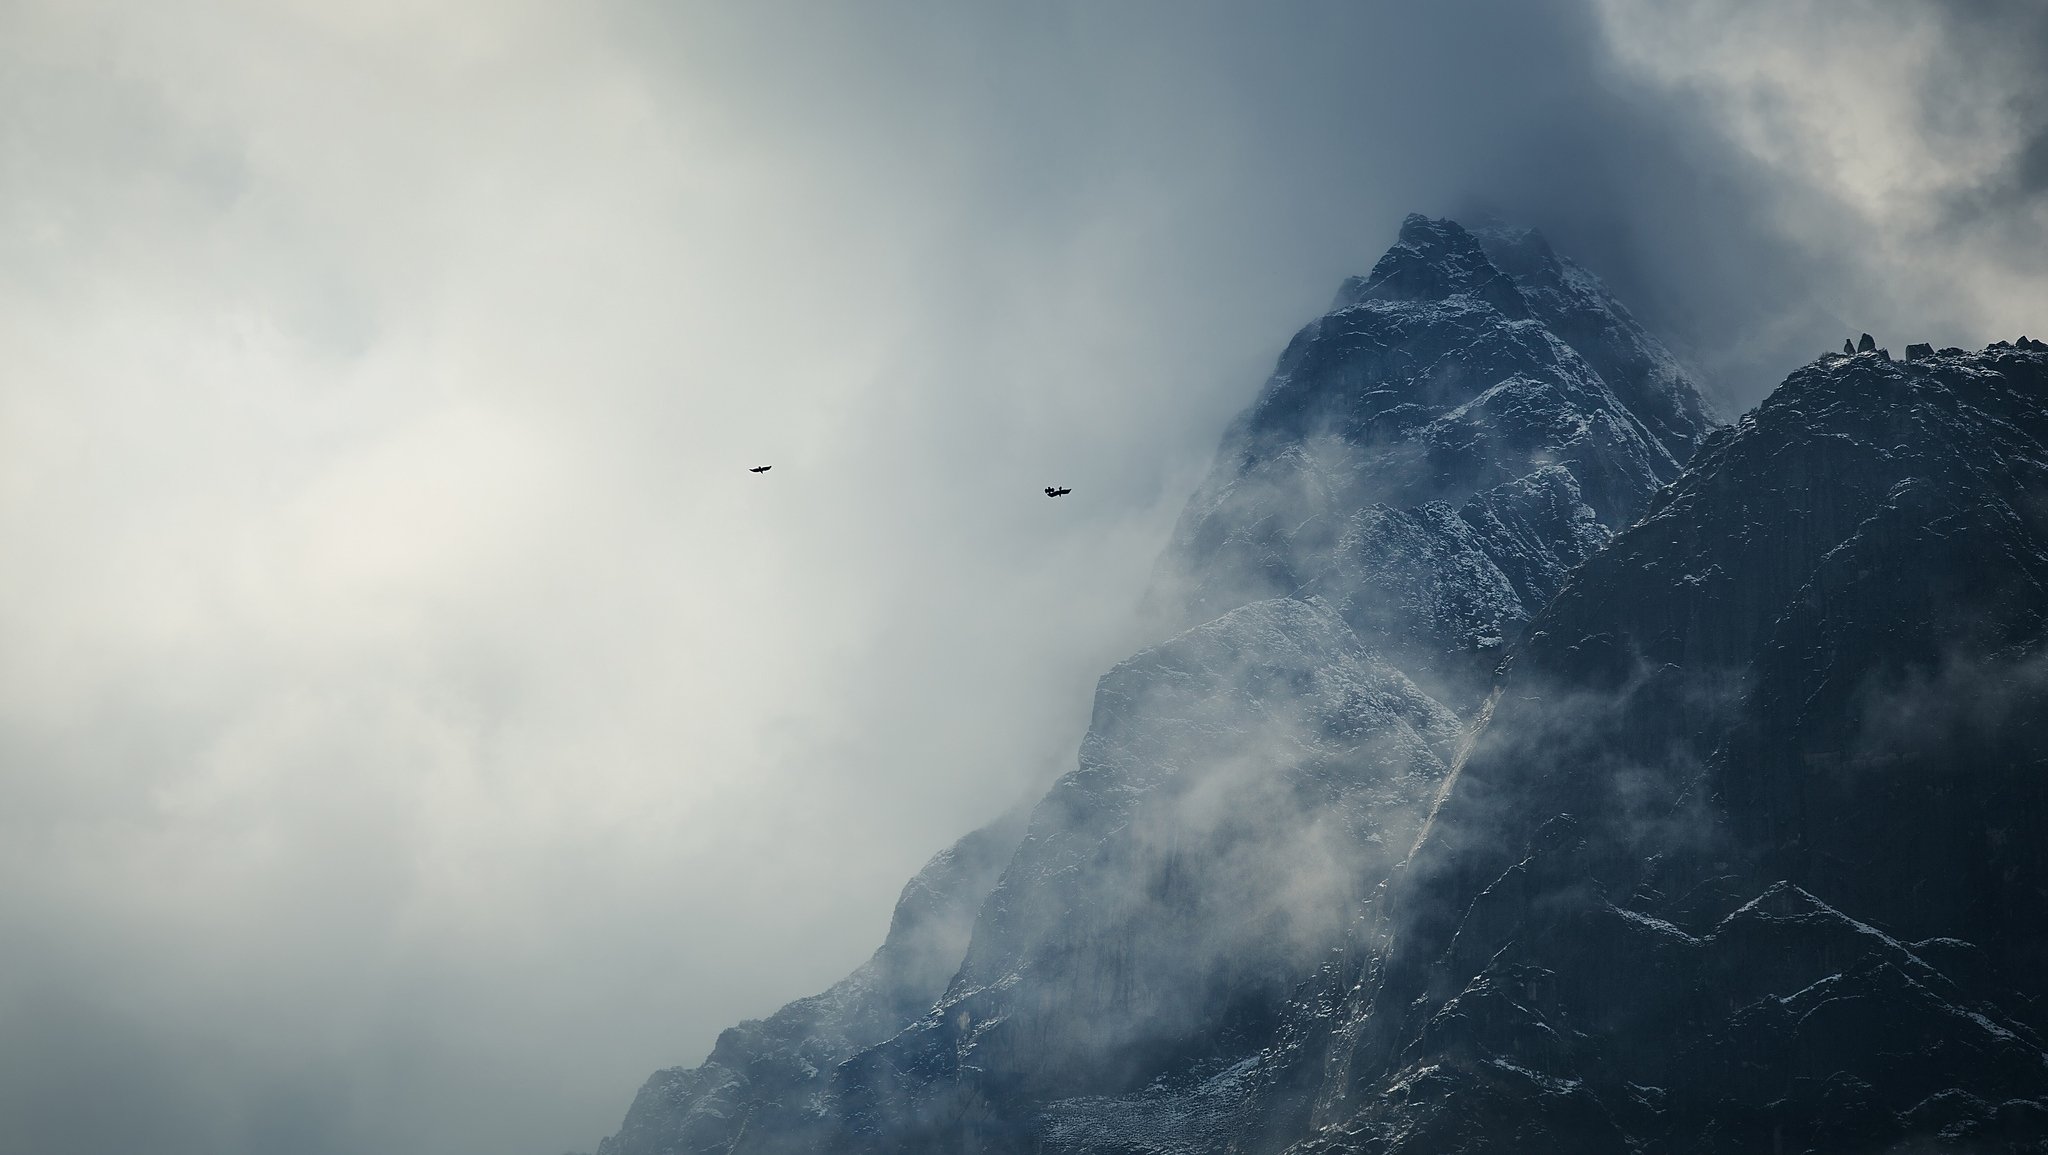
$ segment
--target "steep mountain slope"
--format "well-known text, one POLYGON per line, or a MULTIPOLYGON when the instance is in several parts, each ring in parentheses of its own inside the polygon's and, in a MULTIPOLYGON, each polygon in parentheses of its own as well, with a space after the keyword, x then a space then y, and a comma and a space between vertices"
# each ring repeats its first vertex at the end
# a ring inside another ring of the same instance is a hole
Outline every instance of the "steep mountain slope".
POLYGON ((863 1150, 1035 1149, 1041 1106, 1075 1095, 1116 1096, 1238 1062, 1267 1043, 1294 982, 1337 947, 1367 880, 1384 876, 1415 832, 1460 737, 1456 717, 1362 647, 1326 603, 1275 599, 1248 605, 1125 662, 1104 679, 1078 769, 1062 779, 1035 811, 1027 837, 982 911, 958 977, 930 1018, 842 1066, 837 1076, 845 1145, 863 1150))
POLYGON ((1372 1152, 2048 1150, 2048 1054, 2042 1036, 2048 979, 2048 450, 2048 344, 1893 362, 1881 351, 1825 358, 1793 375, 1760 409, 1713 437, 1639 522, 1576 571, 1534 625, 1492 694, 1490 715, 1374 921, 1319 995, 1334 1013, 1291 1035, 1262 1092, 1265 1116, 1237 1137, 1241 1148, 1372 1152))
POLYGON ((1714 424, 1699 395, 1679 363, 1586 268, 1554 252, 1539 231, 1493 224, 1471 231, 1491 262, 1514 280, 1531 315, 1583 356, 1654 438, 1677 461, 1683 464, 1714 424))
POLYGON ((1256 598, 1317 593, 1331 600, 1367 643, 1393 656, 1404 671, 1446 702, 1469 703, 1481 691, 1501 649, 1547 600, 1564 573, 1635 516, 1654 489, 1673 477, 1707 430, 1699 394, 1672 359, 1586 272, 1557 260, 1538 233, 1493 229, 1477 237, 1454 223, 1412 216, 1369 276, 1346 281, 1329 314, 1294 337, 1260 398, 1231 427, 1215 469, 1183 515, 1161 574, 1176 620, 1202 620, 1256 598), (1512 260, 1513 276, 1491 261, 1483 240, 1512 260), (1548 317, 1575 334, 1584 350, 1545 321, 1548 317), (1653 415, 1647 423, 1622 395, 1653 415))
POLYGON ((979 909, 950 981, 913 1012, 914 1000, 808 999, 726 1037, 703 1068, 657 1075, 603 1155, 713 1151, 1112 1150, 1209 1149, 1271 1111, 1266 1053, 1303 1030, 1298 995, 1338 952, 1421 831, 1493 667, 1571 570, 1639 512, 1705 432, 1697 393, 1664 353, 1585 273, 1556 259, 1536 235, 1493 229, 1484 241, 1451 222, 1412 217, 1371 276, 1346 283, 1331 314, 1297 334, 1258 400, 1227 432, 1215 472, 1182 519, 1156 598, 1177 633, 1104 677, 1078 767, 1048 793, 979 909), (1585 352, 1549 327, 1546 317, 1572 330, 1585 352))

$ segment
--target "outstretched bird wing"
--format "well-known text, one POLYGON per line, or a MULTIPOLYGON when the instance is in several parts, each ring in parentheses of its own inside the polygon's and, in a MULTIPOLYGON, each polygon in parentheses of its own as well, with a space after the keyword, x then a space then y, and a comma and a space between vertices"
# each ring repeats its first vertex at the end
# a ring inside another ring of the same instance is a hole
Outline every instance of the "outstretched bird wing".
POLYGON ((772 466, 766 465, 749 468, 749 472, 754 473, 764 473, 772 469, 772 466))

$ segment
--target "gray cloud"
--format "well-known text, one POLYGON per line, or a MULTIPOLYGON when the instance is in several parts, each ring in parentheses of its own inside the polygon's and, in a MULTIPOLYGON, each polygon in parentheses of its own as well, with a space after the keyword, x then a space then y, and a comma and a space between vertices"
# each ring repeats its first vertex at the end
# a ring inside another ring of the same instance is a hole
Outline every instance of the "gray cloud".
POLYGON ((1 1149, 198 1151, 554 1151, 603 1133, 647 1070, 700 1057, 718 1028, 835 980, 874 947, 897 887, 932 851, 1072 763, 1095 676, 1142 643, 1128 613, 1217 436, 1291 333, 1387 244, 1402 213, 1487 211, 1541 225, 1744 404, 1848 327, 1956 342, 2002 336, 2043 300, 2037 279, 2040 21, 2021 6, 1865 6, 1870 37, 1911 30, 1925 53, 1856 61, 1833 16, 1709 3, 1661 23, 1626 3, 1307 6, 883 6, 123 3, 12 5, 0 25, 0 623, 0 935, 26 946, 0 981, 1 1149), (1881 97, 1921 127, 1832 117, 1881 97), (1690 64, 1669 50, 1690 19, 1717 30, 1690 64))
MULTIPOLYGON (((1664 89, 1753 170, 1749 206, 1787 249, 1794 267, 1806 270, 1804 312, 1789 314, 1810 329, 1832 314, 1897 346, 1914 339, 1969 346, 2016 335, 2048 309, 2038 257, 2048 239, 2048 210, 2029 189, 2030 153, 2048 123, 2042 67, 2048 48, 2039 6, 1993 0, 1955 5, 1910 0, 1769 4, 1738 0, 1699 0, 1676 6, 1600 0, 1620 70, 1664 89)), ((1761 316, 1784 312, 1787 302, 1774 302, 1761 316)))

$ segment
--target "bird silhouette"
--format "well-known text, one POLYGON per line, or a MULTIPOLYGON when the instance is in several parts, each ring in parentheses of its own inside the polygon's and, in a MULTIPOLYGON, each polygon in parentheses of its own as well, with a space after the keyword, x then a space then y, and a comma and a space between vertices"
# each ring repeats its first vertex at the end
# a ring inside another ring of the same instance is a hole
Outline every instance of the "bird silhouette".
POLYGON ((1071 492, 1071 488, 1047 486, 1043 491, 1047 497, 1051 498, 1065 495, 1071 492))
POLYGON ((748 470, 751 473, 764 473, 773 468, 767 464, 762 466, 753 467, 748 470))

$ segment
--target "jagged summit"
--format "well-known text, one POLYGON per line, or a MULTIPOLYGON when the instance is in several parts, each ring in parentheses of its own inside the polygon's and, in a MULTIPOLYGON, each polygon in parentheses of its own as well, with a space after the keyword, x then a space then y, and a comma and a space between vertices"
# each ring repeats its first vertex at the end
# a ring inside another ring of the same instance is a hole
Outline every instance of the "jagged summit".
POLYGON ((1537 232, 1496 226, 1474 234, 1452 221, 1411 216, 1370 276, 1348 280, 1332 312, 1297 333, 1261 394, 1227 432, 1215 468, 1182 517, 1159 582, 1176 624, 1188 625, 1266 596, 1316 593, 1334 602, 1367 641, 1399 655, 1404 669, 1447 700, 1469 697, 1499 647, 1512 640, 1562 575, 1616 528, 1632 522, 1650 493, 1675 476, 1708 427, 1699 391, 1670 355, 1587 272, 1559 258, 1537 232), (1499 536, 1502 525, 1545 524, 1539 538, 1499 536))
POLYGON ((1467 296, 1483 301, 1511 319, 1523 319, 1530 315, 1516 282, 1493 262, 1475 238, 1454 220, 1435 220, 1412 213, 1403 220, 1397 243, 1382 256, 1368 276, 1348 278, 1341 286, 1329 310, 1334 313, 1373 300, 1422 302, 1443 300, 1455 296, 1467 296))
POLYGON ((1586 359, 1677 463, 1683 464, 1717 420, 1686 371, 1663 343, 1646 330, 1593 272, 1554 251, 1538 230, 1496 223, 1474 230, 1473 235, 1497 267, 1508 273, 1519 287, 1532 315, 1586 359))
POLYGON ((1427 302, 1462 296, 1485 302, 1509 319, 1535 318, 1588 362, 1673 459, 1682 463, 1713 423, 1713 416, 1676 358, 1584 267, 1557 253, 1539 230, 1514 226, 1495 220, 1469 230, 1454 222, 1411 214, 1403 223, 1398 243, 1379 261, 1368 276, 1347 278, 1332 304, 1333 313, 1370 300, 1427 302))

